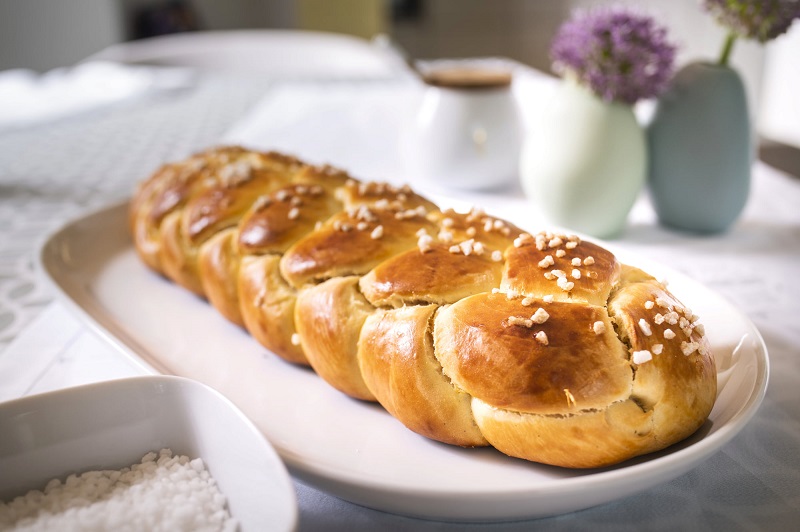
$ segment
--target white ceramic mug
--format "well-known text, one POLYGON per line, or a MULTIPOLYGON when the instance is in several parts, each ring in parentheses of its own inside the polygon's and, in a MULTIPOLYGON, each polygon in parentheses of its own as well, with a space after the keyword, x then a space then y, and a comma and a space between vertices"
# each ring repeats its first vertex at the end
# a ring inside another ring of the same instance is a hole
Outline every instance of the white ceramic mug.
POLYGON ((421 103, 405 134, 405 159, 408 176, 411 180, 433 187, 477 190, 501 187, 518 180, 518 162, 522 139, 522 127, 518 106, 512 93, 510 73, 461 68, 430 72, 424 77, 425 87, 421 103))

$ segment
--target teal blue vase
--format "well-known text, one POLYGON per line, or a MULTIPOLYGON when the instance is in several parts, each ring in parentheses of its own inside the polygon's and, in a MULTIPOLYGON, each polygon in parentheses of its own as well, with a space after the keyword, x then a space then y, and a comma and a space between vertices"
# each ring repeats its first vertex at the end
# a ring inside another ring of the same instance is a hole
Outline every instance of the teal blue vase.
POLYGON ((698 233, 719 233, 728 230, 739 217, 746 203, 749 191, 753 150, 750 121, 745 90, 740 75, 733 68, 709 63, 691 63, 676 74, 671 87, 658 101, 651 122, 646 126, 649 158, 648 183, 651 199, 661 224, 670 227, 698 233))

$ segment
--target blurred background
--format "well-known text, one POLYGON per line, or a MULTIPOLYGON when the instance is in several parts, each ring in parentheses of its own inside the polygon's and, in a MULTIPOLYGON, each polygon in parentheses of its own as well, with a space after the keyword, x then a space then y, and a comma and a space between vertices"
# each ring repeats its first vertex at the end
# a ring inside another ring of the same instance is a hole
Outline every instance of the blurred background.
MULTIPOLYGON (((409 57, 425 59, 498 56, 510 58, 545 72, 550 70, 548 48, 555 31, 573 9, 611 2, 592 0, 165 0, 0 0, 0 70, 23 68, 39 72, 76 63, 113 45, 155 36, 185 32, 254 29, 298 29, 341 33, 372 40, 381 35, 409 57)), ((800 104, 797 100, 800 89, 800 28, 795 27, 791 33, 765 47, 744 40, 737 43, 732 62, 744 76, 754 120, 762 138, 800 147, 800 104)), ((668 27, 672 39, 679 45, 678 66, 693 59, 716 59, 724 33, 701 8, 699 0, 614 1, 655 15, 668 27)))
MULTIPOLYGON (((381 34, 387 35, 411 56, 425 58, 485 56, 505 56, 545 71, 549 69, 548 48, 555 31, 573 9, 610 2, 595 0, 68 0, 0 0, 0 69, 22 67, 43 70, 74 63, 114 43, 185 31, 247 29, 303 29, 345 33, 369 39, 381 34)), ((699 0, 640 0, 624 2, 657 15, 669 27, 671 36, 680 43, 680 59, 717 56, 722 32, 699 7, 699 0)), ((736 52, 736 59, 753 80, 761 74, 763 53, 757 45, 743 45, 736 52)))

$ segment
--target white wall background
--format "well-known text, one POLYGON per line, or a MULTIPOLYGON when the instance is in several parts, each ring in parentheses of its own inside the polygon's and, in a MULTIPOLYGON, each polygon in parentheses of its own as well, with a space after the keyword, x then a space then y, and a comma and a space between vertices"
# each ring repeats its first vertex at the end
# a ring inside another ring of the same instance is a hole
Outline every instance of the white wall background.
MULTIPOLYGON (((423 0, 423 18, 419 21, 398 23, 391 30, 394 39, 414 57, 425 58, 491 55, 511 57, 542 70, 549 70, 548 48, 555 31, 574 9, 609 3, 624 4, 655 16, 668 27, 672 38, 679 46, 678 65, 695 60, 715 60, 720 52, 725 32, 703 11, 698 0, 423 0)), ((135 8, 151 4, 155 0, 0 0, 0 69, 27 68, 39 71, 70 65, 112 44, 126 40, 130 29, 126 21, 135 8)), ((767 46, 745 41, 737 42, 731 62, 743 73, 754 117, 782 137, 800 135, 799 116, 800 84, 800 28, 795 27, 791 35, 767 46), (795 110, 791 124, 783 111, 787 106, 795 110), (771 54, 765 75, 766 50, 771 54), (768 118, 761 119, 756 113, 761 113, 768 118)), ((298 0, 191 0, 205 27, 211 29, 256 28, 286 28, 298 25, 298 0)))
MULTIPOLYGON (((0 0, 0 70, 15 68, 27 68, 39 71, 75 64, 84 58, 112 44, 126 40, 130 32, 128 15, 136 8, 153 4, 155 0, 0 0)), ((294 23, 293 0, 190 0, 202 20, 209 29, 291 27, 294 23)))
POLYGON ((759 120, 760 132, 767 138, 800 148, 800 23, 795 23, 789 32, 771 45, 768 49, 764 64, 763 87, 759 110, 759 120))
POLYGON ((15 68, 29 68, 40 71, 71 64, 123 38, 123 27, 120 4, 114 0, 0 0, 0 70, 15 68))
MULTIPOLYGON (((404 24, 396 28, 395 37, 412 56, 429 58, 471 55, 495 55, 508 56, 545 71, 550 69, 548 50, 554 34, 573 9, 588 8, 601 4, 627 5, 641 12, 653 15, 668 28, 670 38, 678 45, 677 64, 683 64, 695 60, 716 60, 721 50, 725 33, 701 8, 700 0, 430 0, 426 0, 426 18, 422 25, 404 24)), ((759 99, 764 50, 760 45, 746 42, 738 42, 731 61, 742 72, 752 103, 759 99)))

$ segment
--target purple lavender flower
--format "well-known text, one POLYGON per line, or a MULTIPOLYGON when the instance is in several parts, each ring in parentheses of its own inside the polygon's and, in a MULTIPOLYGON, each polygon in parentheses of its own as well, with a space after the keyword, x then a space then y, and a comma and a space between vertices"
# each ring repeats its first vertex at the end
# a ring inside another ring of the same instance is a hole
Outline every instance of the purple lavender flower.
POLYGON ((762 43, 772 40, 787 31, 795 19, 800 18, 800 0, 703 0, 703 7, 722 24, 738 37, 755 39, 762 43))
POLYGON ((636 14, 621 8, 604 8, 596 10, 578 13, 560 27, 551 45, 551 55, 555 71, 562 74, 571 73, 577 76, 579 82, 587 86, 603 100, 632 104, 640 99, 654 97, 665 90, 672 76, 675 47, 667 41, 665 28, 658 26, 651 17, 636 14))

